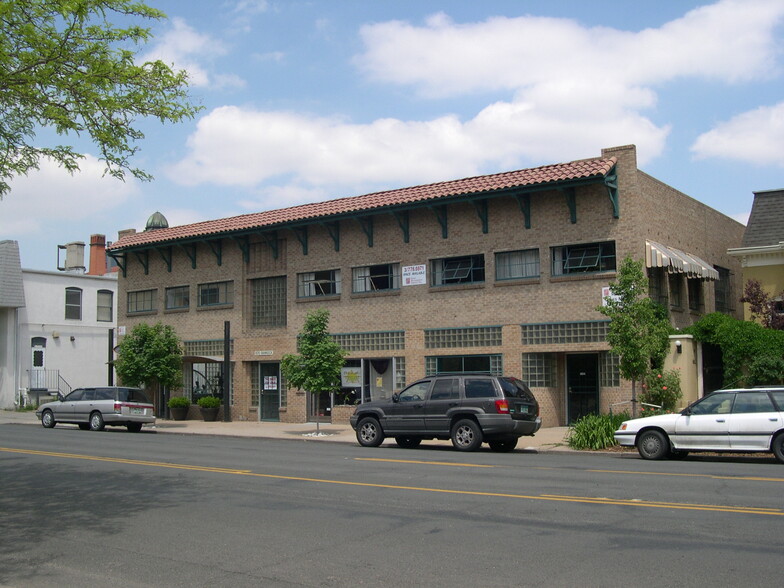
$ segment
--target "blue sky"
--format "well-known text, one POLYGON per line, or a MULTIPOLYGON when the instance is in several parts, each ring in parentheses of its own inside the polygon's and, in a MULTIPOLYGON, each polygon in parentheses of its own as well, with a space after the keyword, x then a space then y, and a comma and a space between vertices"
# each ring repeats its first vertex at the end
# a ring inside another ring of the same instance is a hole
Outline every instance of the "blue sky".
POLYGON ((163 212, 171 226, 382 190, 599 156, 601 148, 636 143, 639 167, 660 180, 744 223, 750 210, 754 191, 784 188, 784 3, 780 0, 662 1, 417 0, 146 0, 170 17, 153 25, 154 39, 139 52, 189 71, 192 99, 204 108, 195 119, 176 126, 142 120, 145 137, 134 163, 156 176, 150 183, 105 179, 90 143, 75 143, 88 157, 75 177, 45 162, 40 171, 12 181, 12 191, 0 203, 0 239, 19 240, 23 268, 54 269, 59 245, 101 233, 111 242, 123 228, 142 230, 152 212, 163 212))

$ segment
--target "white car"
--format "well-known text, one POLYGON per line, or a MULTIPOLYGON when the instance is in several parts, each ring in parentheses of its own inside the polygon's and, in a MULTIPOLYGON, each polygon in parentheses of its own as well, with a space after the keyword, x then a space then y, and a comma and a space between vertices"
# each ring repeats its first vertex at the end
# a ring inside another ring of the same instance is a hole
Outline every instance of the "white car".
POLYGON ((625 421, 613 435, 621 446, 636 446, 643 459, 660 459, 666 457, 683 457, 691 451, 742 452, 773 452, 779 463, 784 463, 784 386, 759 388, 724 390, 714 392, 691 404, 680 413, 661 415, 625 421))

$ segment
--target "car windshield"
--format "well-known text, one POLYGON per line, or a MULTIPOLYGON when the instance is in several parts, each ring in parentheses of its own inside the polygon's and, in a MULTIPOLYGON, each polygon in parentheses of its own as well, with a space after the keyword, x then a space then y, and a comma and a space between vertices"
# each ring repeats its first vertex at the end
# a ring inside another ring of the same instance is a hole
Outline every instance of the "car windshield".
POLYGON ((515 378, 499 378, 499 381, 506 397, 520 398, 532 402, 534 401, 534 397, 532 393, 525 383, 515 378))

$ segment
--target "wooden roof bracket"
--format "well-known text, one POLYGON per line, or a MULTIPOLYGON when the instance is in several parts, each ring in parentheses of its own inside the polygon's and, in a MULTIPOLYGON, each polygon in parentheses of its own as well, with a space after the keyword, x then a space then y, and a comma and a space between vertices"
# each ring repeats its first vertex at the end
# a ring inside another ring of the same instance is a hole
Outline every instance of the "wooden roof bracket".
POLYGON ((488 199, 474 199, 472 201, 482 224, 482 230, 483 234, 487 234, 489 232, 488 215, 488 199))
POLYGON ((403 234, 404 243, 409 243, 410 239, 409 211, 405 210, 401 211, 396 211, 392 213, 397 221, 400 228, 403 234))
POLYGON ((217 239, 215 240, 207 240, 205 241, 212 251, 216 258, 217 265, 220 266, 222 265, 222 239, 217 239))
POLYGON ((340 221, 335 221, 333 222, 324 222, 320 224, 325 227, 333 241, 334 245, 334 250, 339 253, 340 247, 340 221))
POLYGON ((272 251, 273 255, 273 259, 277 260, 279 256, 279 247, 277 231, 262 232, 261 235, 267 245, 272 251))
POLYGON ((570 217, 570 221, 573 225, 577 223, 576 189, 573 187, 563 187, 559 188, 565 197, 567 206, 569 210, 570 217))
POLYGON ((115 261, 122 272, 123 278, 127 277, 127 259, 126 255, 122 253, 108 252, 109 257, 110 257, 115 261))
POLYGON ((619 196, 616 167, 614 166, 604 178, 604 183, 607 188, 609 198, 613 208, 613 218, 618 219, 620 218, 619 203, 619 196))
POLYGON ((197 245, 194 243, 186 243, 180 245, 181 248, 185 253, 190 260, 192 269, 196 269, 197 265, 197 245))
POLYGON ((531 199, 530 194, 525 194, 520 194, 514 195, 517 201, 524 217, 524 225, 526 229, 531 229, 531 199))
POLYGON ((443 239, 448 239, 448 222, 447 205, 441 205, 439 206, 431 206, 429 207, 435 215, 441 227, 441 235, 443 239))
POLYGON ((149 250, 145 250, 141 251, 136 251, 134 252, 137 259, 144 268, 144 274, 147 275, 149 274, 149 250))
POLYGON ((367 217, 358 217, 356 219, 359 223, 362 230, 365 234, 367 238, 368 247, 373 247, 374 227, 373 219, 372 215, 367 217))
POLYGON ((292 230, 297 238, 302 248, 302 252, 304 256, 308 255, 308 229, 307 225, 299 227, 292 227, 292 230))
POLYGON ((168 272, 171 273, 172 269, 172 246, 166 247, 160 247, 156 248, 156 249, 165 263, 168 272))

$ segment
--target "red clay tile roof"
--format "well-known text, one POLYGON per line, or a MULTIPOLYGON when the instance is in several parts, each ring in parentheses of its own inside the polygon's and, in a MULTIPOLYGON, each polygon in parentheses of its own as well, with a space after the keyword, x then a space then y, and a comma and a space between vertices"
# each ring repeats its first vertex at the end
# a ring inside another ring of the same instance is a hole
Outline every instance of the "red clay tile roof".
POLYGON ((106 249, 113 250, 198 238, 208 238, 222 234, 267 228, 333 216, 424 202, 464 195, 487 193, 519 187, 530 187, 570 181, 605 177, 617 162, 615 157, 582 160, 490 175, 481 176, 381 192, 320 202, 173 227, 141 232, 124 236, 106 249))

